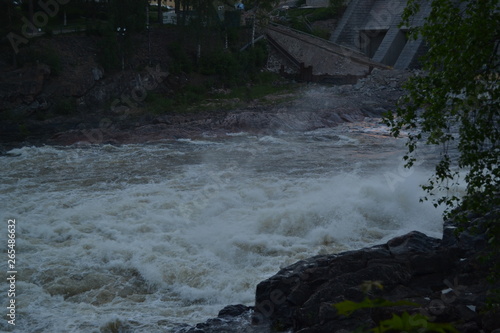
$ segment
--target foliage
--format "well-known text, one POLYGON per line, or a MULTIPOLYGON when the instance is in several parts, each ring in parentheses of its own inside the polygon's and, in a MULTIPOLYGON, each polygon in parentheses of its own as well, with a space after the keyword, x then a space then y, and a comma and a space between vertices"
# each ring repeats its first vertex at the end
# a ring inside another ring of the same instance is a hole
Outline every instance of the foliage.
POLYGON ((318 21, 322 21, 331 19, 338 18, 343 11, 345 5, 343 0, 331 0, 329 6, 324 8, 300 8, 288 9, 287 14, 289 24, 292 28, 312 34, 321 38, 328 39, 330 36, 330 31, 315 28, 311 27, 311 23, 318 21))
POLYGON ((54 108, 54 112, 59 115, 70 115, 76 112, 76 102, 74 98, 68 97, 60 99, 55 103, 54 108))
POLYGON ((0 0, 0 8, 3 8, 0 11, 0 35, 2 37, 15 30, 17 31, 21 22, 21 18, 22 14, 20 8, 14 5, 13 0, 0 0))
MULTIPOLYGON (((404 311, 401 315, 393 314, 391 318, 379 322, 377 326, 369 330, 369 332, 379 333, 390 332, 429 332, 452 333, 459 333, 450 323, 436 323, 430 322, 428 318, 421 314, 409 314, 404 311)), ((407 301, 397 301, 395 302, 380 298, 374 299, 366 297, 362 302, 355 302, 347 300, 332 305, 340 315, 349 316, 357 310, 393 307, 398 306, 419 306, 418 304, 407 301)), ((360 287, 367 293, 374 287, 383 289, 382 285, 377 281, 366 281, 360 287)))
POLYGON ((31 131, 28 128, 26 124, 27 123, 20 123, 22 124, 18 124, 18 129, 20 133, 23 137, 29 137, 27 136, 31 135, 31 131))
POLYGON ((277 97, 276 94, 290 93, 295 86, 285 81, 277 74, 266 72, 259 72, 255 77, 253 84, 249 84, 236 86, 230 89, 215 89, 221 84, 220 81, 210 79, 203 83, 193 84, 189 84, 168 96, 152 92, 148 93, 145 101, 148 111, 154 114, 163 114, 169 112, 201 111, 214 110, 231 110, 250 100, 259 100, 260 103, 272 104, 282 102, 291 98, 289 94, 284 95, 277 97), (268 99, 271 94, 273 97, 268 99))
POLYGON ((150 112, 154 114, 162 114, 174 110, 174 101, 171 99, 166 97, 160 96, 162 95, 155 93, 151 92, 146 96, 146 101, 147 107, 150 112))
POLYGON ((116 33, 110 29, 102 31, 103 37, 99 40, 98 45, 98 60, 101 65, 106 71, 110 71, 118 69, 120 65, 120 57, 119 46, 117 38, 116 33))
POLYGON ((241 64, 242 70, 246 75, 243 79, 254 79, 254 74, 259 73, 260 69, 264 67, 267 61, 268 54, 267 49, 267 45, 263 42, 257 42, 253 48, 248 49, 244 52, 237 53, 237 58, 240 64, 241 64))
MULTIPOLYGON (((410 78, 405 87, 408 93, 402 100, 395 115, 388 116, 387 122, 392 128, 392 134, 397 137, 404 131, 408 133, 406 162, 411 167, 416 160, 417 146, 422 143, 441 146, 442 150, 434 174, 422 188, 427 191, 429 197, 434 196, 434 206, 445 204, 445 218, 452 217, 461 227, 459 231, 471 224, 473 229, 486 233, 490 246, 485 257, 490 265, 490 281, 500 282, 500 220, 498 212, 500 205, 500 146, 500 71, 500 4, 499 0, 470 1, 464 0, 432 0, 432 9, 423 26, 414 28, 411 21, 420 10, 420 0, 409 0, 404 12, 402 25, 410 28, 410 38, 423 37, 428 46, 428 52, 422 60, 424 73, 410 78), (465 192, 461 197, 451 194, 460 179, 465 183, 465 192), (476 216, 489 216, 481 226, 474 225, 470 218, 472 212, 476 216), (445 195, 434 195, 440 192, 445 195)), ((490 299, 491 304, 499 301, 490 299)))
POLYGON ((394 302, 383 299, 371 299, 366 296, 363 301, 359 302, 355 302, 347 300, 333 305, 337 310, 338 313, 342 315, 349 316, 354 312, 360 309, 369 308, 387 307, 400 306, 418 306, 418 304, 406 301, 400 301, 394 302))
POLYGON ((454 333, 459 333, 451 324, 445 323, 435 323, 429 322, 428 318, 421 314, 413 314, 411 315, 404 311, 401 316, 393 314, 392 318, 380 322, 378 327, 372 329, 373 333, 394 332, 394 331, 401 332, 422 332, 422 330, 425 332, 454 333))
POLYGON ((247 11, 256 8, 259 10, 262 10, 268 12, 270 11, 278 5, 279 1, 275 0, 243 0, 244 5, 245 3, 245 8, 247 11))
POLYGON ((224 14, 224 23, 226 28, 229 29, 233 29, 239 27, 240 27, 241 17, 241 11, 225 11, 224 14))
POLYGON ((101 37, 106 35, 107 31, 109 33, 115 29, 110 28, 112 27, 107 22, 97 21, 88 20, 86 23, 85 33, 89 36, 97 36, 101 37))
POLYGON ((315 36, 328 40, 329 39, 331 35, 330 31, 324 29, 314 28, 313 29, 311 33, 315 36))
MULTIPOLYGON (((266 96, 272 96, 277 94, 284 93, 292 91, 293 86, 286 84, 282 85, 280 84, 276 84, 277 81, 268 81, 267 75, 268 73, 264 72, 257 75, 256 80, 254 85, 240 86, 233 88, 231 93, 226 97, 231 98, 236 98, 240 100, 248 101, 255 100, 266 100, 266 96)), ((275 96, 271 99, 267 99, 267 103, 271 104, 285 101, 290 100, 290 96, 286 96, 277 98, 275 96)))
MULTIPOLYGON (((429 332, 452 333, 459 333, 450 323, 434 323, 429 321, 428 317, 421 314, 409 314, 404 311, 401 315, 393 314, 391 318, 379 322, 377 326, 368 331, 376 333, 393 332, 429 332)), ((382 307, 387 307, 407 305, 419 305, 409 302, 403 301, 393 302, 382 299, 377 299, 373 300, 366 297, 362 302, 358 302, 346 301, 334 304, 333 305, 337 310, 339 314, 348 316, 360 309, 370 309, 382 307)))
POLYGON ((267 59, 267 48, 265 43, 257 42, 253 48, 249 48, 242 52, 228 50, 230 49, 209 51, 206 46, 206 52, 202 53, 200 58, 197 62, 195 56, 188 53, 186 44, 179 42, 169 44, 169 55, 173 59, 169 67, 171 73, 176 74, 183 72, 188 73, 197 72, 204 75, 215 75, 227 86, 233 86, 245 83, 254 79, 257 73, 265 66, 267 59))
POLYGON ((60 55, 54 48, 49 45, 39 46, 29 45, 28 49, 19 60, 19 64, 22 66, 28 63, 41 63, 45 64, 49 66, 51 71, 51 75, 58 76, 61 72, 62 68, 60 55))
POLYGON ((193 61, 186 51, 182 44, 179 42, 175 42, 170 44, 168 48, 169 54, 173 61, 169 67, 170 73, 177 74, 182 72, 187 73, 192 73, 194 65, 193 61))
POLYGON ((190 84, 185 87, 180 91, 176 94, 175 99, 177 105, 181 107, 180 109, 182 110, 191 105, 202 101, 205 96, 206 91, 206 87, 200 85, 190 84))
POLYGON ((219 51, 201 58, 199 68, 200 73, 206 75, 213 75, 217 74, 224 78, 229 79, 235 74, 238 70, 239 65, 236 58, 229 52, 219 51))
POLYGON ((316 21, 326 20, 328 19, 337 18, 342 11, 343 8, 345 8, 345 5, 343 0, 331 0, 329 6, 325 8, 320 8, 315 10, 309 15, 308 16, 309 21, 313 22, 316 21))
MULTIPOLYGON (((420 0, 410 0, 404 12, 402 25, 410 28, 410 38, 423 37, 428 45, 428 51, 423 60, 424 73, 410 78, 405 87, 408 92, 403 98, 395 115, 389 115, 387 122, 392 128, 392 134, 397 137, 404 132, 408 132, 408 153, 405 157, 408 166, 412 166, 416 160, 416 149, 421 142, 442 147, 441 159, 436 165, 435 174, 424 188, 431 197, 436 190, 444 190, 446 194, 434 200, 435 205, 446 204, 448 215, 459 202, 462 206, 464 212, 471 211, 482 214, 486 213, 499 204, 500 172, 499 163, 500 149, 499 145, 500 137, 500 90, 499 79, 500 9, 499 0, 470 1, 464 0, 433 0, 432 9, 423 26, 414 28, 411 21, 420 10, 420 0), (449 195, 460 174, 465 174, 466 192, 461 199, 456 195, 449 195)), ((492 237, 499 238, 500 232, 498 224, 491 226, 492 237)))
POLYGON ((125 27, 129 33, 137 32, 141 32, 145 29, 146 19, 146 12, 147 0, 111 0, 109 3, 109 13, 116 27, 125 27))
POLYGON ((47 48, 39 55, 40 59, 40 61, 46 63, 50 67, 52 75, 57 76, 61 73, 62 69, 61 61, 59 53, 54 49, 52 48, 47 48))

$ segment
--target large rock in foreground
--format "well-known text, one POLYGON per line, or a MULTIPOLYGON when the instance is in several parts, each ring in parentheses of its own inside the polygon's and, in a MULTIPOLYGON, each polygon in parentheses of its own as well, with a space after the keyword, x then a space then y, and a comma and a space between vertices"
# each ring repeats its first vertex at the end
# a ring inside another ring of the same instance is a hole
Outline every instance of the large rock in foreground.
POLYGON ((495 285, 488 282, 489 266, 484 262, 487 240, 484 232, 488 224, 499 222, 499 208, 482 217, 470 216, 471 225, 457 236, 455 232, 456 228, 452 222, 445 223, 442 240, 436 239, 415 231, 393 239, 384 244, 358 250, 328 255, 322 255, 303 260, 281 270, 274 276, 262 282, 257 286, 255 307, 248 307, 241 305, 229 306, 222 310, 218 317, 192 327, 181 328, 177 333, 219 333, 223 332, 246 333, 292 332, 301 333, 344 333, 373 328, 381 321, 403 312, 426 315, 428 321, 421 319, 414 320, 415 332, 425 332, 425 323, 452 323, 459 332, 474 333, 500 333, 499 310, 490 310, 487 306, 490 290, 500 290, 498 280, 495 285), (391 301, 406 301, 414 304, 359 310, 347 317, 338 314, 332 304, 348 300, 361 302, 365 297, 385 299, 391 301), (377 288, 381 284, 383 289, 377 288))
POLYGON ((485 314, 487 299, 487 290, 493 287, 486 282, 487 268, 480 260, 485 243, 484 237, 474 236, 466 231, 458 239, 454 234, 452 225, 446 225, 443 240, 431 238, 419 232, 413 232, 391 240, 385 244, 359 250, 337 254, 316 256, 282 269, 274 276, 257 285, 256 300, 253 316, 254 324, 268 326, 273 331, 290 331, 303 333, 338 332, 351 332, 361 327, 372 328, 381 320, 388 319, 395 313, 407 312, 425 314, 432 322, 451 322, 462 332, 489 332, 500 327, 500 322, 490 312, 485 314), (362 301, 366 296, 394 301, 407 300, 420 306, 402 306, 386 308, 359 310, 349 317, 338 315, 332 304, 346 300, 362 301), (376 287, 370 289, 366 281, 376 281, 384 286, 382 290, 376 287))

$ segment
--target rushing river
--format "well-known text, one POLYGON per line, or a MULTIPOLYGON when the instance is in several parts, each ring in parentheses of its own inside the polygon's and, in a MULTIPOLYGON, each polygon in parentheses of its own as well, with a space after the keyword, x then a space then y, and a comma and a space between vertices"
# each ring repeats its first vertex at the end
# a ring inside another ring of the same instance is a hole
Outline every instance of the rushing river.
MULTIPOLYGON (((172 332, 183 324, 194 324, 215 316, 224 305, 241 303, 252 306, 256 284, 285 266, 314 255, 342 251, 379 243, 412 230, 419 230, 438 238, 441 233, 441 213, 429 204, 418 203, 422 194, 418 186, 429 177, 424 164, 414 170, 404 170, 401 158, 404 152, 404 141, 388 137, 376 118, 365 122, 302 133, 284 133, 268 136, 239 133, 223 138, 169 141, 153 144, 76 146, 72 147, 26 147, 13 150, 1 157, 0 217, 4 226, 1 235, 2 252, 1 269, 7 273, 7 220, 16 219, 16 332, 98 332, 119 322, 134 332, 172 332)), ((1 282, 2 308, 6 314, 8 284, 5 279, 1 282)), ((14 332, 3 313, 0 329, 14 332)))

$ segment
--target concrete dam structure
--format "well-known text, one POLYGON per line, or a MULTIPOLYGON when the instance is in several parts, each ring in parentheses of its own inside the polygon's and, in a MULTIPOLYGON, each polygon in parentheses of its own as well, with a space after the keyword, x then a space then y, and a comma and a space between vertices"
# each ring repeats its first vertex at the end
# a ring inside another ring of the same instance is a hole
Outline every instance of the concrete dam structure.
POLYGON ((355 83, 358 78, 364 77, 370 73, 374 68, 383 69, 388 69, 389 67, 374 61, 360 52, 299 31, 286 27, 278 25, 271 25, 267 27, 266 36, 267 40, 281 59, 282 70, 283 72, 285 67, 299 73, 299 79, 302 81, 318 81, 341 84, 351 83, 355 83))
MULTIPOLYGON (((425 53, 425 43, 421 38, 414 40, 408 40, 407 35, 408 28, 399 27, 401 16, 408 1, 372 0, 351 0, 344 14, 333 32, 329 41, 286 27, 276 24, 270 24, 266 29, 266 37, 276 54, 281 60, 281 72, 285 73, 286 69, 297 72, 299 80, 335 83, 340 84, 352 83, 365 76, 370 74, 373 68, 388 69, 392 68, 403 69, 419 67, 418 58, 425 53)), ((422 25, 431 8, 429 2, 423 2, 421 9, 417 16, 413 19, 412 24, 416 26, 422 25)))
MULTIPOLYGON (((409 41, 406 36, 408 28, 399 28, 403 11, 407 4, 406 0, 399 1, 381 0, 351 0, 341 20, 331 36, 330 41, 337 44, 353 48, 363 53, 375 61, 399 69, 413 68, 418 66, 418 57, 425 53, 425 43, 421 38, 409 41)), ((422 1, 420 11, 412 21, 413 26, 419 26, 423 24, 425 19, 431 10, 430 1, 422 1)))

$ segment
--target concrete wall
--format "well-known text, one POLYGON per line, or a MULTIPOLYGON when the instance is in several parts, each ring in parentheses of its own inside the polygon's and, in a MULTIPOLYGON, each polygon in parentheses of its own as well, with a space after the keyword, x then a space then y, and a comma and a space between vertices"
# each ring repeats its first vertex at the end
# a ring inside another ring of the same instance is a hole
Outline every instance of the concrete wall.
POLYGON ((332 75, 345 75, 363 76, 368 74, 374 68, 386 68, 386 67, 371 60, 361 53, 355 50, 340 46, 317 37, 299 32, 295 30, 281 26, 268 26, 266 34, 282 48, 287 53, 297 60, 298 63, 303 63, 305 67, 312 66, 312 75, 319 75, 327 74, 332 75))
POLYGON ((394 66, 401 53, 405 46, 407 41, 405 33, 396 26, 392 26, 387 32, 384 37, 376 52, 372 57, 376 61, 383 63, 389 66, 394 66))
MULTIPOLYGON (((416 62, 414 58, 418 56, 422 50, 422 41, 408 43, 405 31, 399 28, 402 13, 407 4, 407 0, 396 1, 392 0, 351 0, 347 9, 336 29, 332 33, 330 41, 353 48, 362 52, 377 62, 398 68, 406 68, 416 62), (400 60, 401 56, 405 58, 400 60)), ((413 23, 417 26, 423 24, 425 18, 430 10, 430 0, 423 0, 421 6, 421 12, 414 18, 413 23)))
POLYGON ((364 29, 372 6, 375 0, 351 0, 346 10, 337 27, 333 32, 330 39, 332 42, 360 50, 359 31, 364 29))

